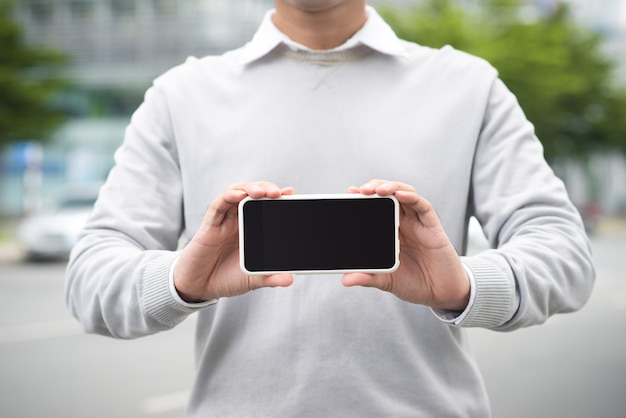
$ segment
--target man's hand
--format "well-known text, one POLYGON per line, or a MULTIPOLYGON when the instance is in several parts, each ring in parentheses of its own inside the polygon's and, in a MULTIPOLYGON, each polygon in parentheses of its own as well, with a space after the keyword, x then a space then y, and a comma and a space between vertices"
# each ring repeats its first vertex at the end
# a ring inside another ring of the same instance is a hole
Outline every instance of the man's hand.
POLYGON ((279 274, 267 276, 248 276, 243 273, 239 264, 238 221, 238 203, 248 196, 255 198, 277 198, 283 195, 295 193, 292 188, 280 188, 275 184, 267 182, 257 182, 255 183, 241 183, 230 186, 226 191, 212 202, 205 215, 200 228, 182 252, 175 267, 174 274, 174 285, 182 299, 189 302, 198 302, 238 295, 263 287, 290 286, 294 278, 289 274, 279 274))
POLYGON ((384 196, 394 195, 400 203, 400 266, 395 272, 386 274, 349 273, 344 275, 342 283, 346 286, 361 286, 372 287, 391 292, 401 299, 411 302, 426 305, 437 309, 464 310, 468 304, 470 292, 470 285, 468 276, 460 261, 459 257, 444 231, 432 205, 416 193, 415 189, 403 183, 380 180, 372 180, 359 188, 351 187, 349 192, 369 195, 376 194, 384 196))

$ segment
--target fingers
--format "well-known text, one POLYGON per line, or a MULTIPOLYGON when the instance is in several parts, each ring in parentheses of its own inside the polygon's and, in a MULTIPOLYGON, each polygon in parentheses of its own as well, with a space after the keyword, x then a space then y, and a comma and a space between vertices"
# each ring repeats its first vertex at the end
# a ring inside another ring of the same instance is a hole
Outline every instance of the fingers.
POLYGON ((239 203, 248 196, 256 199, 261 198, 278 198, 283 195, 289 195, 295 192, 292 187, 281 188, 273 182, 243 182, 229 186, 225 192, 214 200, 209 207, 205 217, 205 221, 212 225, 217 225, 221 223, 231 210, 234 210, 239 203))
POLYGON ((373 279, 373 275, 365 273, 345 273, 342 278, 342 284, 347 287, 360 286, 364 286, 371 285, 373 279))
POLYGON ((391 283, 387 275, 378 275, 363 273, 346 273, 342 278, 342 284, 347 287, 354 287, 356 286, 377 288, 384 291, 391 291, 391 283))
POLYGON ((394 195, 403 207, 403 211, 406 216, 418 218, 420 223, 426 227, 433 228, 441 228, 441 223, 435 210, 431 203, 416 193, 403 191, 397 191, 394 195))
POLYGON ((349 187, 349 193, 360 193, 366 195, 371 195, 376 194, 382 196, 387 196, 394 195, 400 203, 403 213, 411 218, 417 218, 422 223, 427 226, 437 226, 441 223, 432 205, 426 199, 419 195, 413 187, 401 182, 394 182, 381 179, 374 179, 369 181, 360 187, 349 187))
POLYGON ((286 287, 290 286, 293 282, 293 277, 291 274, 281 273, 282 274, 277 274, 265 276, 249 276, 251 281, 254 281, 254 283, 250 283, 250 290, 252 290, 264 287, 286 287))
POLYGON ((359 193, 367 195, 377 194, 383 196, 388 196, 394 194, 398 191, 404 191, 415 192, 414 188, 404 183, 398 182, 393 182, 380 179, 374 179, 369 181, 360 187, 355 187, 353 186, 349 188, 349 193, 359 193))
POLYGON ((249 196, 256 199, 261 198, 277 198, 286 194, 294 194, 294 189, 290 187, 285 188, 281 188, 274 183, 262 181, 260 182, 244 182, 231 185, 227 190, 227 192, 232 192, 236 197, 242 193, 246 196, 249 196))

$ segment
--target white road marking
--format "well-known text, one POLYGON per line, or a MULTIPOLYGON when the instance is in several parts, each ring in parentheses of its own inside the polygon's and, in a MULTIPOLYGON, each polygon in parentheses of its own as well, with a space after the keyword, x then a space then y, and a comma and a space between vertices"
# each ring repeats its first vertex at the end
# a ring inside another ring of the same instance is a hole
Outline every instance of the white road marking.
POLYGON ((184 409, 186 406, 190 395, 190 391, 182 391, 155 397, 147 398, 142 401, 140 405, 140 412, 145 415, 154 415, 169 411, 180 409, 184 409))
POLYGON ((36 341, 45 339, 78 335, 83 333, 77 321, 72 319, 66 319, 62 320, 56 320, 35 322, 17 325, 4 326, 0 326, 0 344, 20 343, 36 341))

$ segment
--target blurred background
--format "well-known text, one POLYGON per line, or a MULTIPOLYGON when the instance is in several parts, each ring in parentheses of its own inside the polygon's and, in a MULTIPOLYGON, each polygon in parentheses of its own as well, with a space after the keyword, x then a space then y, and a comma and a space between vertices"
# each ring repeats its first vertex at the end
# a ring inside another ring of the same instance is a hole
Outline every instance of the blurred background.
MULTIPOLYGON (((78 416, 104 417, 181 416, 193 377, 193 317, 172 332, 135 341, 117 341, 83 334, 64 308, 62 289, 66 257, 113 162, 113 152, 122 143, 125 126, 154 78, 193 55, 217 54, 242 45, 250 39, 273 0, 0 0, 0 417, 78 416)), ((621 260, 626 254, 626 0, 371 0, 400 36, 434 48, 447 44, 489 60, 518 98, 543 143, 547 159, 566 184, 587 225, 598 264, 598 286, 588 306, 579 313, 553 318, 544 326, 508 334, 472 330, 477 355, 493 400, 494 417, 626 417, 626 327, 618 320, 626 311, 626 275, 621 260)), ((478 226, 472 222, 470 252, 486 248, 478 226)))

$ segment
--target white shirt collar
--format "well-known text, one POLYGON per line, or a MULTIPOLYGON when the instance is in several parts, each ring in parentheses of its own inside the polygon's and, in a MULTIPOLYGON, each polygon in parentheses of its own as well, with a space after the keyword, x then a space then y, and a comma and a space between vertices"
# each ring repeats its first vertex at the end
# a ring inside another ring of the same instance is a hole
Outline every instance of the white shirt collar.
MULTIPOLYGON (((402 57, 406 57, 407 53, 401 42, 390 27, 371 6, 366 6, 368 19, 362 28, 343 44, 325 52, 336 52, 346 50, 359 45, 365 45, 374 50, 387 55, 402 57)), ((311 49, 292 40, 275 26, 271 18, 276 10, 271 10, 266 13, 261 25, 250 42, 245 47, 240 59, 240 64, 245 65, 261 58, 269 53, 281 43, 293 49, 297 50, 312 51, 311 49)))

